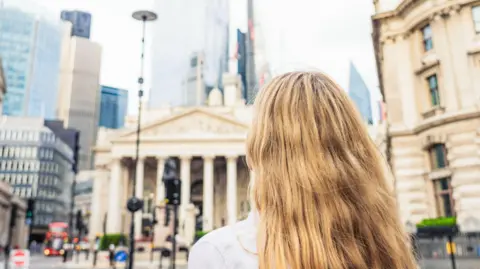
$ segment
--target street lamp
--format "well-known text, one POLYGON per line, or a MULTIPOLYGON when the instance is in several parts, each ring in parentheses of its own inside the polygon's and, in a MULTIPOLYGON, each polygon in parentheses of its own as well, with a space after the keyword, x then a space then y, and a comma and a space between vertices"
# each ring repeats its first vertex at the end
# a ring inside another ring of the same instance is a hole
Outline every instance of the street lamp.
POLYGON ((142 96, 143 98, 143 86, 144 78, 143 80, 144 66, 145 40, 145 36, 146 22, 153 21, 157 19, 157 15, 153 12, 144 10, 133 12, 132 16, 135 20, 142 21, 142 38, 141 61, 140 74, 138 80, 139 87, 138 94, 138 117, 137 121, 136 144, 136 151, 134 165, 133 185, 132 192, 132 197, 128 200, 127 204, 127 208, 131 213, 130 236, 130 245, 129 252, 128 269, 133 269, 135 246, 135 212, 139 211, 143 207, 143 202, 142 197, 136 197, 137 166, 139 157, 140 134, 141 128, 142 96))

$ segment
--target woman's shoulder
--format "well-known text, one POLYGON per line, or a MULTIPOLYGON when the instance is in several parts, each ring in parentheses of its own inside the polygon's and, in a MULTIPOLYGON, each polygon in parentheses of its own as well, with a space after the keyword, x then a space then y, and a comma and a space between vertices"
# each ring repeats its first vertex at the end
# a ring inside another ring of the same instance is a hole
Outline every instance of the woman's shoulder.
MULTIPOLYGON (((253 237, 242 236, 250 230, 248 221, 243 221, 236 224, 220 228, 209 233, 202 237, 192 248, 190 252, 188 264, 188 269, 219 269, 230 268, 232 264, 245 263, 245 266, 248 262, 248 256, 249 255, 248 245, 255 245, 255 241, 253 237)), ((248 267, 234 267, 237 268, 250 268, 248 267)))

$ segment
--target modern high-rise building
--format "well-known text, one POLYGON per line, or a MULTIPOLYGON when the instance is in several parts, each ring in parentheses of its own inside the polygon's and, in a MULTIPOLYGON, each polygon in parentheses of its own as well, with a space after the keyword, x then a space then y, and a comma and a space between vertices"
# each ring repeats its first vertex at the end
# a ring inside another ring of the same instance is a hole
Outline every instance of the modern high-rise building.
POLYGON ((248 98, 247 93, 248 95, 247 88, 247 37, 246 33, 244 33, 239 29, 237 29, 237 51, 235 55, 235 57, 237 61, 237 72, 240 76, 241 80, 241 85, 242 87, 241 92, 243 99, 247 102, 248 98))
POLYGON ((42 118, 2 116, 0 120, 0 180, 9 183, 13 188, 13 193, 21 198, 35 200, 34 219, 32 226, 32 234, 40 236, 44 235, 47 230, 47 225, 54 221, 67 221, 70 196, 70 188, 74 175, 72 169, 74 160, 72 148, 59 137, 53 130, 48 127, 48 122, 42 118))
MULTIPOLYGON (((246 0, 247 18, 247 30, 244 43, 245 43, 244 61, 245 69, 245 80, 244 99, 248 104, 252 104, 259 89, 261 87, 270 80, 270 74, 269 65, 267 61, 264 36, 262 23, 263 15, 261 12, 260 3, 262 1, 246 0)), ((236 12, 234 9, 229 12, 236 12)), ((239 61, 243 59, 236 59, 239 61)))
POLYGON ((72 36, 82 37, 85 38, 90 39, 91 19, 92 19, 91 14, 86 12, 80 11, 62 11, 61 14, 61 19, 65 21, 68 21, 72 23, 72 36))
POLYGON ((188 69, 187 76, 184 83, 184 101, 183 101, 186 106, 198 106, 206 104, 207 94, 208 90, 205 84, 204 69, 205 63, 203 53, 196 52, 192 54, 190 61, 190 68, 188 69))
POLYGON ((208 90, 213 88, 222 86, 222 74, 227 70, 228 56, 228 27, 229 23, 228 0, 179 0, 175 1, 165 0, 155 1, 154 11, 162 15, 151 26, 153 30, 152 70, 155 72, 151 77, 152 82, 149 97, 149 106, 153 108, 168 104, 173 105, 185 105, 184 91, 185 83, 185 78, 191 68, 189 64, 192 53, 202 53, 204 57, 203 73, 207 97, 208 90))
POLYGON ((86 38, 71 35, 71 29, 72 25, 69 23, 63 29, 63 37, 61 51, 60 80, 59 85, 61 90, 59 93, 57 105, 57 117, 64 122, 67 127, 79 130, 81 134, 80 137, 79 170, 89 170, 92 166, 93 162, 92 149, 96 141, 97 134, 100 103, 100 86, 99 82, 100 76, 102 50, 100 45, 86 38))
MULTIPOLYGON (((480 46, 477 40, 480 33, 480 2, 473 0, 425 0, 413 5, 407 0, 389 1, 375 1, 376 13, 373 17, 373 38, 381 89, 387 105, 388 133, 391 144, 389 149, 392 168, 395 178, 397 198, 401 217, 404 224, 412 226, 426 219, 449 218, 458 224, 460 233, 455 239, 458 249, 468 250, 472 245, 459 243, 469 241, 465 236, 476 236, 480 231, 480 66, 480 46)), ((438 223, 434 220, 429 222, 435 224, 435 229, 438 223)), ((432 244, 444 244, 440 241, 432 244)))
POLYGON ((123 89, 116 88, 107 86, 101 86, 101 98, 100 107, 99 122, 99 126, 114 129, 122 128, 124 126, 125 118, 128 108, 128 91, 123 89))
POLYGON ((58 94, 58 84, 60 64, 60 55, 62 39, 62 23, 58 21, 51 21, 35 14, 28 13, 14 7, 5 7, 0 9, 0 55, 5 73, 7 91, 3 104, 3 114, 15 116, 38 116, 48 118, 55 118, 55 110, 58 94))
POLYGON ((350 64, 350 74, 348 90, 349 95, 355 104, 362 117, 365 122, 369 124, 373 124, 373 120, 371 100, 371 95, 370 91, 367 86, 362 77, 355 66, 351 61, 350 64))

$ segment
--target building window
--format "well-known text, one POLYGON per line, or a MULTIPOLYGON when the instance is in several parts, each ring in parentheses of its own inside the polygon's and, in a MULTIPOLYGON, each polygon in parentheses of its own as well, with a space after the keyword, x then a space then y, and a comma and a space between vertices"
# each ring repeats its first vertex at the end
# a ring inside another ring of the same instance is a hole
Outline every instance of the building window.
POLYGON ((444 168, 448 166, 447 153, 446 148, 444 144, 434 144, 429 150, 430 160, 431 164, 431 168, 432 170, 444 168))
POLYGON ((472 14, 474 25, 475 32, 478 34, 480 34, 480 6, 476 6, 472 8, 472 14))
POLYGON ((427 25, 421 29, 423 38, 423 43, 424 49, 425 51, 429 51, 434 48, 433 47, 432 32, 430 25, 427 25))
POLYGON ((449 217, 455 215, 453 195, 453 189, 451 185, 451 178, 441 178, 433 181, 435 191, 436 205, 437 213, 439 217, 449 217))
POLYGON ((440 104, 440 99, 439 92, 437 75, 435 74, 433 75, 428 77, 427 79, 429 90, 429 94, 432 106, 439 106, 440 104))

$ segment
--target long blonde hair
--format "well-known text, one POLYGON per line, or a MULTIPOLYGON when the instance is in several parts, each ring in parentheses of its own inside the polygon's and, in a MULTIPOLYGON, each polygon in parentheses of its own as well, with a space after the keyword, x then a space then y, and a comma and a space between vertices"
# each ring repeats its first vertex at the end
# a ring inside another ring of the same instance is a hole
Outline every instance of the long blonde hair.
POLYGON ((259 92, 254 105, 255 115, 247 141, 247 163, 254 171, 256 179, 251 191, 251 200, 260 216, 257 244, 260 269, 351 269, 417 269, 406 235, 401 228, 394 196, 389 187, 380 155, 357 111, 342 89, 323 73, 293 72, 276 77, 259 92))

